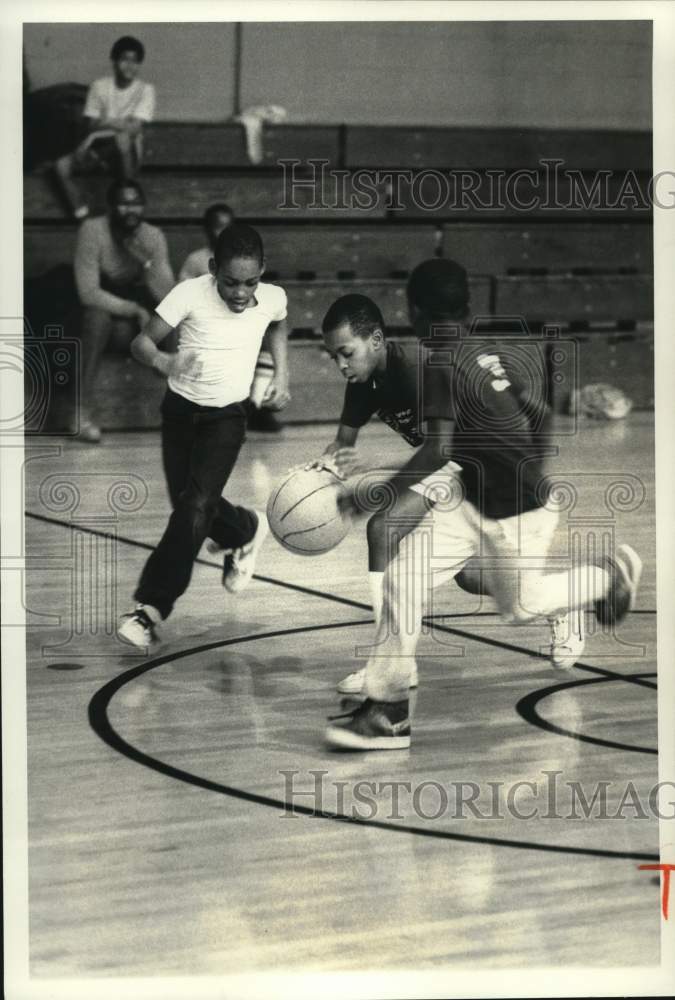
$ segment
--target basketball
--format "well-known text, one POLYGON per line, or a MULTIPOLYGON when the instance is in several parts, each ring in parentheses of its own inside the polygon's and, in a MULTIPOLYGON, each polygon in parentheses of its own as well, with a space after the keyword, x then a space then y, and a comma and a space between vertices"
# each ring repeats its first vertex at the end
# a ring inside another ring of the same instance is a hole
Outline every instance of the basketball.
POLYGON ((350 528, 350 519, 341 512, 337 503, 342 481, 332 472, 326 469, 296 469, 284 475, 271 492, 267 507, 267 515, 271 531, 279 543, 290 552, 302 555, 318 555, 332 550, 346 537, 350 528))

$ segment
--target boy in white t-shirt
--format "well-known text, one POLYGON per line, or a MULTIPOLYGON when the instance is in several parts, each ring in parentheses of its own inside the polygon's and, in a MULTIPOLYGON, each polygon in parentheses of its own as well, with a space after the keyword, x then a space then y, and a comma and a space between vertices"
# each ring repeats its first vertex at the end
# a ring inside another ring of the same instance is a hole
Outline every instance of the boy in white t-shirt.
POLYGON ((209 274, 179 283, 162 301, 147 326, 131 345, 134 358, 168 377, 167 391, 162 406, 162 450, 165 473, 173 510, 162 539, 146 563, 134 596, 138 606, 120 621, 119 635, 134 645, 148 646, 157 640, 156 625, 168 616, 189 583, 194 562, 204 541, 209 538, 216 549, 225 550, 223 584, 232 594, 242 591, 252 577, 256 557, 268 530, 265 513, 233 505, 221 496, 244 440, 249 391, 262 339, 267 331, 276 369, 267 391, 267 402, 279 410, 289 401, 287 356, 286 295, 281 287, 259 282, 265 265, 261 236, 248 225, 237 222, 223 231, 217 240, 209 274), (177 328, 180 342, 175 356, 161 353, 156 345, 177 328))
POLYGON ((87 96, 84 113, 89 133, 87 137, 74 152, 63 156, 54 165, 64 193, 75 218, 82 219, 88 215, 88 207, 77 184, 73 181, 73 172, 102 165, 112 170, 118 178, 127 179, 135 176, 142 160, 142 126, 153 119, 155 106, 155 88, 137 77, 145 56, 144 44, 132 36, 124 36, 114 43, 110 54, 114 75, 98 79, 91 84, 87 96))
MULTIPOLYGON (((191 252, 185 260, 180 270, 179 281, 197 277, 209 273, 209 265, 218 237, 223 230, 233 223, 235 217, 232 209, 224 202, 209 205, 203 216, 203 227, 208 244, 191 252)), ((274 362, 270 354, 266 337, 263 342, 256 367, 254 382, 251 389, 251 405, 248 418, 248 430, 270 433, 278 433, 282 426, 272 410, 263 403, 266 386, 274 371, 274 362)))

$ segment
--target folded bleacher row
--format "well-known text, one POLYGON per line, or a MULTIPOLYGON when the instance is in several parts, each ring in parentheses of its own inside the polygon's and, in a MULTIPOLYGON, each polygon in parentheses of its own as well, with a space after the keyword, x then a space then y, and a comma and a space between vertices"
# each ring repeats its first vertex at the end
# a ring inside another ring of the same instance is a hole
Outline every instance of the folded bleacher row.
MULTIPOLYGON (((282 282, 289 296, 289 322, 292 332, 293 399, 286 420, 330 419, 337 415, 342 388, 316 339, 323 315, 335 297, 355 289, 376 299, 393 334, 405 335, 407 328, 405 289, 407 275, 417 262, 434 255, 451 256, 470 272, 473 311, 484 317, 523 317, 533 331, 552 324, 575 343, 575 370, 551 382, 557 406, 565 407, 574 384, 603 380, 623 388, 639 407, 653 406, 653 356, 652 217, 650 207, 630 191, 648 191, 652 143, 648 133, 541 130, 458 129, 327 126, 267 126, 263 135, 264 159, 259 167, 249 165, 241 126, 159 123, 147 128, 143 183, 147 197, 147 217, 165 230, 176 272, 188 252, 204 242, 199 220, 208 203, 224 200, 262 232, 268 260, 268 279, 282 282), (425 183, 439 191, 437 174, 469 170, 493 188, 496 175, 529 170, 538 173, 525 178, 527 197, 537 194, 538 202, 526 212, 515 205, 479 207, 477 189, 460 205, 447 198, 442 205, 423 194, 425 183), (359 170, 370 171, 377 194, 369 208, 351 196, 359 170), (569 208, 569 171, 577 171, 576 189, 600 192, 579 207, 569 208), (312 160, 325 160, 323 183, 329 206, 319 208, 320 186, 312 160), (279 160, 296 161, 292 192, 279 160), (556 190, 550 188, 551 169, 541 163, 558 160, 556 190), (617 192, 629 193, 618 204, 617 192)), ((24 178, 24 255, 26 276, 37 276, 55 265, 71 261, 76 234, 54 192, 47 171, 24 178)), ((104 426, 156 426, 157 382, 129 359, 106 357, 102 383, 117 402, 103 418, 104 426)), ((96 176, 86 181, 94 210, 103 210, 106 178, 96 176)))

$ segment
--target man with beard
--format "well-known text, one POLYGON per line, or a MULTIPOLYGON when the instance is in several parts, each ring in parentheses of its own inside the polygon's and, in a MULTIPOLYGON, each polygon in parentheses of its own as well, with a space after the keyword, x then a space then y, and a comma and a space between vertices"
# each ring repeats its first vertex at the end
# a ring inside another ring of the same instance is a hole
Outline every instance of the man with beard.
POLYGON ((106 215, 85 220, 79 230, 74 263, 76 287, 82 308, 81 346, 82 364, 81 405, 79 435, 82 440, 97 444, 102 437, 94 414, 95 382, 101 356, 110 340, 117 350, 127 351, 132 340, 149 319, 155 305, 165 297, 176 282, 169 261, 166 239, 160 229, 144 221, 145 198, 141 186, 133 179, 113 182, 107 193, 108 211, 106 215))

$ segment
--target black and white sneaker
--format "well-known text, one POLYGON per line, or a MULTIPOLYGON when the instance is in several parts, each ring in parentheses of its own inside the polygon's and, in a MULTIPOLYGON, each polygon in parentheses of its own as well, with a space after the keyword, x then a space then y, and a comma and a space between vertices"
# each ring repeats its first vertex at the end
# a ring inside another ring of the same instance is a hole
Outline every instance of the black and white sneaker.
POLYGON ((331 749, 360 751, 379 750, 396 750, 410 748, 411 736, 408 700, 393 703, 377 701, 367 698, 361 705, 342 715, 331 717, 329 721, 337 723, 328 727, 325 734, 326 743, 331 749))
POLYGON ((156 628, 157 622, 153 619, 144 605, 138 605, 133 612, 122 616, 118 628, 118 635, 125 641, 132 645, 139 647, 150 647, 158 644, 159 640, 156 628))
POLYGON ((617 549, 614 557, 604 556, 599 565, 610 574, 610 589, 605 597, 596 601, 594 606, 596 617, 599 623, 605 625, 619 624, 634 606, 638 587, 642 571, 642 561, 635 551, 628 545, 621 545, 617 549))

